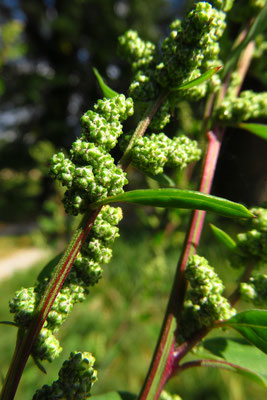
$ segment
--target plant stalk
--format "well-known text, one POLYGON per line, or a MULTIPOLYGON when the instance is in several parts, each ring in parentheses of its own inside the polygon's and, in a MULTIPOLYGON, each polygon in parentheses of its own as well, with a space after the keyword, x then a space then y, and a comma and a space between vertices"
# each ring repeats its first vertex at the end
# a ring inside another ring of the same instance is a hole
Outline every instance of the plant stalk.
POLYGON ((94 221, 98 214, 100 210, 100 208, 92 212, 89 218, 87 214, 74 234, 71 241, 57 266, 53 275, 38 306, 35 310, 31 324, 27 330, 19 328, 15 350, 2 390, 0 398, 2 400, 12 400, 14 397, 23 372, 24 368, 32 350, 32 347, 39 334, 55 300, 57 295, 61 288, 71 268, 74 261, 93 225, 94 221))
MULTIPOLYGON (((163 388, 166 383, 171 376, 177 364, 174 350, 177 334, 178 326, 177 326, 181 313, 186 290, 186 283, 184 277, 184 273, 189 257, 194 254, 198 246, 202 230, 206 211, 195 210, 192 214, 187 235, 185 241, 183 250, 177 268, 166 312, 158 341, 153 357, 150 368, 139 397, 140 400, 157 400, 163 388)), ((213 131, 209 131, 207 135, 208 139, 208 146, 199 190, 206 194, 210 193, 212 183, 219 154, 223 132, 222 130, 218 129, 213 131)))
MULTIPOLYGON (((15 395, 24 369, 31 352, 33 345, 37 338, 42 328, 56 298, 72 266, 75 259, 92 227, 97 216, 101 209, 101 207, 85 215, 80 225, 74 234, 70 242, 59 263, 56 267, 52 277, 38 306, 34 314, 31 324, 27 330, 19 329, 14 354, 6 377, 2 389, 0 396, 0 400, 13 400, 15 395)), ((148 108, 143 118, 138 125, 129 145, 126 150, 119 163, 119 165, 125 170, 129 164, 129 160, 130 150, 136 138, 142 136, 145 132, 151 120, 168 94, 163 94, 148 108)))

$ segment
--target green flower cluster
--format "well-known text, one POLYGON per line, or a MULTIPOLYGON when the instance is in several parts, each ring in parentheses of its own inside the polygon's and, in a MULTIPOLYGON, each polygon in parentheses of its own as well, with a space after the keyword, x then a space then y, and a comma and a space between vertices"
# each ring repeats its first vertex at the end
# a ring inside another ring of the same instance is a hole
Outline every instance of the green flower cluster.
POLYGON ((33 400, 45 400, 49 399, 51 400, 55 399, 62 400, 84 400, 89 398, 91 389, 97 378, 97 372, 94 368, 95 359, 90 352, 71 352, 69 359, 64 362, 62 367, 59 372, 58 376, 59 376, 58 380, 53 382, 51 386, 45 385, 39 390, 37 390, 33 397, 33 400))
POLYGON ((109 196, 115 195, 123 192, 123 186, 128 183, 125 173, 115 165, 114 160, 108 152, 116 145, 118 137, 122 134, 122 126, 121 122, 129 116, 133 114, 133 102, 131 98, 126 99, 124 95, 118 95, 111 99, 98 100, 97 104, 94 107, 94 111, 89 110, 81 118, 82 136, 74 142, 70 151, 70 158, 68 158, 61 152, 52 156, 51 163, 50 173, 53 178, 59 180, 62 184, 68 188, 64 196, 63 202, 67 213, 74 215, 85 212, 88 208, 88 204, 109 196))
POLYGON ((240 286, 240 290, 241 298, 246 301, 252 302, 254 305, 259 306, 265 306, 267 302, 267 275, 265 274, 258 274, 255 276, 250 278, 248 283, 243 282, 240 286))
MULTIPOLYGON (((135 31, 128 31, 119 38, 119 52, 132 66, 134 78, 129 90, 130 95, 137 101, 150 101, 156 98, 162 90, 176 87, 197 77, 202 73, 214 67, 222 65, 218 57, 220 49, 218 42, 225 29, 225 13, 214 8, 208 2, 198 2, 183 21, 175 20, 170 26, 171 31, 168 37, 162 42, 160 55, 152 43, 142 40, 135 31)), ((173 107, 178 98, 198 99, 204 96, 208 87, 213 90, 220 85, 220 79, 216 73, 207 84, 207 82, 195 87, 175 93, 169 96, 173 107)), ((158 120, 158 127, 153 129, 162 129, 170 118, 170 107, 167 102, 155 116, 153 121, 158 120)), ((232 0, 224 1, 217 1, 212 2, 221 10, 227 11, 231 8, 232 0)))
POLYGON ((211 326, 214 321, 229 319, 236 311, 232 309, 226 298, 222 294, 225 289, 221 280, 205 258, 195 255, 189 259, 185 272, 185 277, 190 284, 190 288, 187 293, 187 298, 182 315, 180 327, 180 334, 183 339, 188 339, 193 334, 202 328, 211 326))
POLYGON ((183 135, 171 139, 163 133, 153 134, 139 138, 138 138, 131 150, 131 157, 133 165, 142 171, 155 175, 162 173, 164 166, 169 167, 177 167, 182 168, 186 167, 188 163, 199 160, 202 151, 197 146, 197 142, 190 139, 183 135))
POLYGON ((240 93, 240 97, 236 97, 229 95, 221 102, 216 111, 215 114, 218 119, 227 123, 228 122, 238 123, 252 118, 267 117, 267 92, 257 93, 250 91, 244 91, 240 93))
MULTIPOLYGON (((112 256, 111 246, 116 238, 119 234, 118 224, 122 218, 122 210, 119 208, 114 208, 110 206, 104 206, 98 215, 93 226, 74 263, 71 270, 62 287, 49 313, 43 329, 41 331, 33 348, 32 353, 33 357, 37 359, 52 361, 58 356, 62 349, 54 334, 67 318, 76 303, 84 301, 89 291, 89 287, 97 283, 102 275, 102 269, 100 264, 104 264, 109 262, 112 256)), ((36 286, 18 291, 10 301, 10 312, 14 314, 14 321, 22 328, 27 328, 48 282, 48 278, 36 286)))
POLYGON ((217 66, 218 56, 220 48, 218 42, 224 31, 226 26, 225 21, 225 13, 214 8, 208 2, 198 2, 181 23, 176 22, 170 26, 171 30, 170 35, 162 42, 162 61, 156 67, 156 78, 158 82, 162 82, 166 87, 174 87, 193 79, 196 77, 196 69, 199 74, 214 66, 217 66))
POLYGON ((252 263, 256 266, 260 266, 267 263, 267 209, 263 208, 252 208, 251 211, 255 216, 256 218, 251 219, 247 224, 249 229, 247 232, 241 233, 237 235, 237 245, 234 252, 231 256, 231 265, 238 268, 243 267, 247 265, 252 263))

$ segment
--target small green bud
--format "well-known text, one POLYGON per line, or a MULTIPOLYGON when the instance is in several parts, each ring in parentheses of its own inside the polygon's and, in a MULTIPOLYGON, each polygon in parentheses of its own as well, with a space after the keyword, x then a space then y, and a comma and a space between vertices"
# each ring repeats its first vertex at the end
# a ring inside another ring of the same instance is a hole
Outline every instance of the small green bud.
POLYGON ((255 93, 252 91, 242 91, 240 97, 227 96, 218 107, 216 111, 216 115, 221 121, 238 123, 252 118, 256 118, 263 117, 267 116, 267 92, 259 93, 255 93))
POLYGON ((126 119, 133 114, 134 111, 133 106, 133 102, 131 98, 126 99, 124 95, 121 94, 110 99, 105 98, 102 100, 98 100, 96 105, 94 106, 94 110, 105 118, 107 122, 112 122, 118 120, 122 121, 126 119))
POLYGON ((228 319, 235 314, 235 310, 232 309, 226 298, 223 297, 224 286, 221 280, 205 258, 195 255, 189 259, 185 272, 185 277, 190 284, 190 289, 187 294, 187 301, 184 308, 181 321, 180 335, 186 339, 203 327, 209 327, 215 321, 228 319))
POLYGON ((148 64, 152 62, 156 54, 155 49, 155 45, 148 41, 144 41, 139 37, 137 32, 133 30, 129 30, 119 37, 119 43, 118 50, 120 55, 132 65, 133 70, 142 69, 148 64))
POLYGON ((265 274, 259 274, 255 276, 250 278, 248 283, 241 283, 240 287, 240 291, 241 297, 243 300, 252 302, 254 305, 259 306, 265 306, 267 302, 267 275, 265 274))
POLYGON ((255 229, 244 233, 237 234, 237 246, 235 252, 231 258, 231 262, 232 266, 237 267, 244 267, 249 262, 253 262, 259 265, 266 264, 267 262, 267 231, 263 231, 261 232, 255 229))
POLYGON ((37 301, 37 297, 34 286, 29 288, 23 288, 15 293, 15 295, 10 301, 9 303, 10 313, 15 313, 14 320, 20 326, 28 326, 28 325, 32 318, 32 315, 35 309, 37 301))
POLYGON ((61 181, 64 186, 71 187, 72 183, 73 175, 75 169, 75 165, 73 164, 71 160, 67 159, 63 153, 61 152, 62 153, 55 154, 51 159, 51 164, 50 173, 52 177, 61 181))
POLYGON ((89 243, 90 244, 84 245, 83 249, 89 257, 93 259, 95 262, 102 263, 108 263, 110 260, 112 256, 112 250, 109 248, 104 246, 101 240, 92 237, 89 243))
POLYGON ((250 209, 251 213, 253 213, 256 218, 252 218, 250 222, 251 227, 258 230, 262 232, 266 232, 267 230, 267 209, 265 208, 255 207, 250 209))
POLYGON ((62 350, 58 341, 54 335, 53 336, 52 331, 46 328, 43 328, 40 333, 36 341, 33 346, 32 353, 33 356, 38 359, 42 360, 46 360, 50 362, 51 362, 56 358, 57 358, 62 350))
POLYGON ((191 140, 184 135, 179 135, 181 136, 173 138, 170 146, 168 150, 168 157, 167 166, 175 167, 184 168, 191 162, 199 160, 201 155, 201 150, 197 146, 197 142, 191 140))
POLYGON ((137 101, 150 101, 154 99, 159 95, 160 91, 160 87, 158 83, 154 79, 154 69, 147 69, 145 70, 138 70, 134 77, 132 82, 129 88, 129 92, 130 96, 134 98, 137 101))
POLYGON ((162 130, 170 121, 171 116, 170 111, 170 104, 168 100, 165 100, 164 102, 156 113, 151 122, 149 126, 151 130, 162 130))
POLYGON ((89 110, 82 116, 81 121, 82 132, 85 138, 89 141, 95 142, 104 148, 108 151, 114 147, 117 143, 117 139, 122 133, 122 126, 119 121, 115 120, 111 122, 107 122, 105 118, 97 113, 89 110))
POLYGON ((131 151, 131 154, 133 165, 145 172, 156 175, 162 173, 164 166, 184 168, 189 162, 196 161, 200 158, 201 152, 198 148, 196 141, 191 141, 190 139, 183 135, 173 139, 168 138, 163 132, 158 134, 153 134, 137 139, 131 151))

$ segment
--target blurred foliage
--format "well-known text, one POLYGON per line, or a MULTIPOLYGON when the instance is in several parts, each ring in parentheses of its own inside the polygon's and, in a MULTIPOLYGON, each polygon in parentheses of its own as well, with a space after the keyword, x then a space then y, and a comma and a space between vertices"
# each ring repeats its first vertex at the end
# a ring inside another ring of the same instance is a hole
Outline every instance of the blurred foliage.
MULTIPOLYGON (((158 41, 171 17, 171 3, 167 0, 152 0, 144 2, 140 0, 75 0, 68 2, 60 0, 52 1, 34 1, 22 0, 18 2, 1 2, 0 67, 1 74, 0 91, 0 107, 2 113, 0 117, 0 170, 4 170, 0 175, 0 191, 7 195, 1 199, 0 221, 26 221, 35 217, 43 210, 45 215, 53 216, 56 212, 48 205, 57 195, 57 189, 44 170, 44 163, 47 168, 51 154, 62 147, 67 147, 80 132, 79 120, 81 115, 92 106, 100 93, 92 68, 97 67, 113 88, 120 92, 126 92, 130 81, 130 70, 116 55, 117 39, 127 28, 137 29, 145 39, 158 41), (33 183, 29 176, 33 176, 37 168, 43 173, 33 183), (9 175, 7 183, 7 170, 9 175)), ((52 231, 46 222, 45 230, 52 231)))
MULTIPOLYGON (((142 229, 131 233, 125 225, 121 230, 121 237, 115 244, 113 261, 105 267, 103 279, 93 288, 82 308, 78 304, 58 334, 64 349, 60 358, 51 364, 44 363, 48 375, 41 374, 31 359, 27 365, 17 395, 17 400, 30 399, 36 388, 53 381, 63 360, 68 357, 70 351, 74 349, 91 352, 96 356, 99 379, 92 390, 96 394, 118 389, 138 393, 143 382, 159 332, 177 261, 177 254, 181 251, 182 237, 176 239, 176 243, 163 250, 150 233, 142 229)), ((198 368, 185 372, 178 378, 171 380, 167 388, 170 392, 179 394, 187 400, 262 400, 265 396, 265 389, 235 374, 213 369, 198 368)), ((0 284, 1 301, 0 306, 1 320, 10 319, 7 304, 9 298, 22 286, 33 284, 44 263, 40 264, 29 270, 16 273, 13 277, 0 284)), ((202 254, 209 257, 213 266, 216 262, 220 276, 232 286, 238 274, 226 265, 224 248, 220 245, 214 245, 212 233, 202 248, 202 254)), ((16 331, 14 327, 0 325, 1 338, 0 353, 1 376, 5 375, 12 354, 16 331)))

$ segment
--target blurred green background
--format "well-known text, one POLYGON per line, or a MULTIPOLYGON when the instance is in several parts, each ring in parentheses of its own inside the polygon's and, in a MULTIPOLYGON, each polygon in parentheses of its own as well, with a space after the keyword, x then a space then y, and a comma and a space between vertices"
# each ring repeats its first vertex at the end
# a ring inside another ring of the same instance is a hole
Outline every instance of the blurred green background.
MULTIPOLYGON (((10 320, 8 301, 20 287, 33 285, 42 267, 50 256, 63 249, 78 221, 65 215, 61 202, 63 190, 48 177, 49 159, 54 152, 68 147, 80 133, 79 118, 101 95, 92 70, 96 66, 111 87, 118 92, 126 93, 131 79, 130 68, 116 55, 117 37, 129 28, 136 29, 142 38, 159 42, 168 32, 168 25, 175 17, 180 17, 191 2, 175 0, 71 0, 1 0, 0 6, 0 261, 16 254, 18 250, 42 248, 41 260, 26 271, 16 271, 0 281, 0 320, 10 320)), ((64 350, 59 360, 46 366, 48 374, 43 376, 30 359, 26 369, 16 399, 30 399, 37 388, 56 379, 59 366, 72 350, 90 351, 96 356, 100 379, 94 388, 94 394, 117 389, 138 393, 144 379, 155 346, 182 243, 189 213, 182 211, 167 212, 158 210, 125 207, 120 239, 115 243, 113 260, 105 269, 104 278, 92 291, 85 304, 76 307, 58 334, 64 350)), ((250 205, 266 200, 266 144, 260 139, 236 130, 226 134, 213 191, 217 194, 250 205)), ((186 400, 259 400, 265 397, 266 391, 236 375, 215 370, 199 370, 187 372, 169 384, 168 389, 174 393, 178 393, 186 400)), ((227 281, 229 293, 233 289, 235 276, 227 264, 224 249, 215 243, 207 224, 203 237, 201 251, 217 267, 221 277, 227 281)), ((3 379, 12 355, 16 332, 14 327, 0 325, 1 336, 0 349, 0 371, 3 379)), ((188 104, 182 104, 179 122, 194 137, 200 125, 200 120, 195 119, 188 104)), ((155 185, 131 168, 129 174, 132 188, 155 185)), ((214 222, 235 234, 240 227, 208 215, 208 222, 214 222)), ((250 75, 245 83, 245 88, 260 88, 266 80, 250 75)), ((181 187, 188 187, 188 173, 181 173, 174 177, 181 187)), ((136 121, 133 117, 127 124, 127 130, 135 126, 136 121)), ((198 167, 193 175, 192 188, 198 173, 198 167)), ((201 104, 196 118, 201 118, 201 104)))

